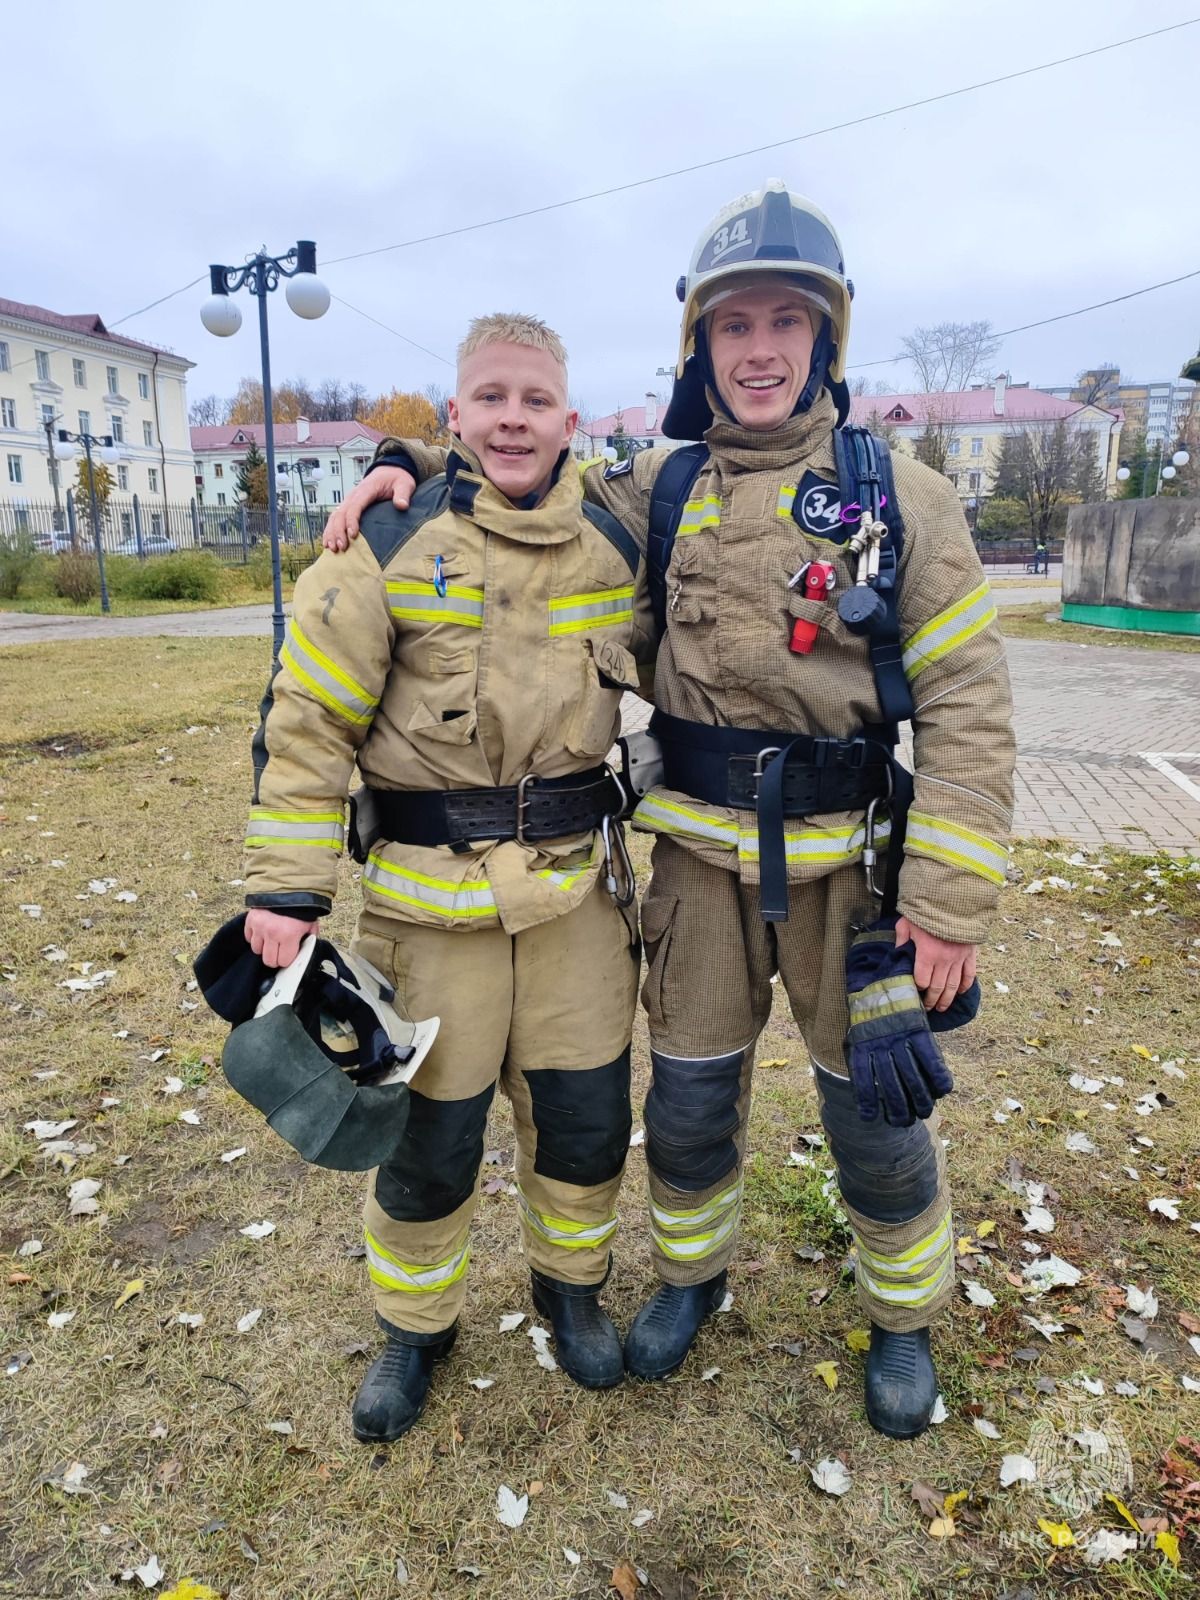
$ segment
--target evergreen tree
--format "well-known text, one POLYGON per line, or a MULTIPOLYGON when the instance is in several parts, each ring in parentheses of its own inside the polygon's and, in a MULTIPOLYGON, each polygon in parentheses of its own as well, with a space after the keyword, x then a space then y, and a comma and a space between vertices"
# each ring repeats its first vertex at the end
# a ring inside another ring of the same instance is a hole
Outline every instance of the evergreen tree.
POLYGON ((250 507, 264 508, 268 505, 266 460, 256 443, 252 439, 245 456, 238 465, 235 483, 235 492, 240 502, 250 507))

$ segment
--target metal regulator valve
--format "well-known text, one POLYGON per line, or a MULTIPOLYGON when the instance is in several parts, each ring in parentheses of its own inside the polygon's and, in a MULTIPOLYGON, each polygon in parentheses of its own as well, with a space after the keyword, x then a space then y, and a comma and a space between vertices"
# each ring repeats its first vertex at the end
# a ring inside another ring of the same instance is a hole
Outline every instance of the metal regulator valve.
POLYGON ((864 508, 859 528, 847 542, 847 549, 858 558, 855 584, 844 591, 837 601, 838 615, 849 631, 857 635, 868 635, 876 631, 886 618, 886 603, 877 588, 880 569, 880 547, 888 532, 887 524, 864 508))

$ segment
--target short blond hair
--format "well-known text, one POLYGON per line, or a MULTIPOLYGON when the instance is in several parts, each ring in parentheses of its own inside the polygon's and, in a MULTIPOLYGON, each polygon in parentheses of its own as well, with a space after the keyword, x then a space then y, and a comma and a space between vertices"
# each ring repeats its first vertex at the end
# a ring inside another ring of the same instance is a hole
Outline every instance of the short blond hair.
POLYGON ((497 343, 508 343, 544 351, 551 355, 563 370, 565 379, 567 364, 567 353, 561 338, 541 319, 521 313, 495 313, 473 319, 469 324, 467 333, 457 349, 457 362, 460 367, 464 361, 480 350, 497 343))

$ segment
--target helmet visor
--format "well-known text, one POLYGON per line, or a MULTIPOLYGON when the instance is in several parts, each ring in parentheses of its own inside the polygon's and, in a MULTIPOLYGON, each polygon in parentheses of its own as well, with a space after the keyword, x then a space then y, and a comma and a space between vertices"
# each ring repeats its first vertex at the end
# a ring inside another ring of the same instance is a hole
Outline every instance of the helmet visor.
MULTIPOLYGON (((696 294, 695 308, 697 318, 705 317, 736 295, 750 289, 771 289, 803 300, 809 308, 824 317, 832 317, 833 309, 827 294, 818 280, 796 274, 759 270, 723 276, 707 286, 701 285, 696 294)), ((814 333, 819 331, 820 324, 814 320, 814 333)))

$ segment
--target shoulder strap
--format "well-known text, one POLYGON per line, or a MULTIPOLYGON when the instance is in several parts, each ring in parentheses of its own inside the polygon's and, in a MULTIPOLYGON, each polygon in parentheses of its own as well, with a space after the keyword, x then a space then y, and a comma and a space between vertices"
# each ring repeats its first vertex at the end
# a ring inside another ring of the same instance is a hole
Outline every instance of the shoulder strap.
POLYGON ((374 553, 381 568, 385 568, 400 550, 424 524, 446 509, 451 493, 450 484, 444 474, 426 480, 416 489, 406 510, 400 512, 390 501, 378 502, 368 507, 360 517, 360 532, 374 553))
POLYGON ((614 546, 624 559, 632 575, 636 577, 639 558, 638 547, 633 537, 619 520, 605 508, 588 501, 583 501, 581 507, 584 517, 614 546))
POLYGON ((896 495, 891 454, 887 443, 860 427, 847 426, 834 431, 833 439, 842 507, 852 506, 868 509, 888 526, 888 536, 880 547, 880 568, 876 588, 886 608, 880 625, 871 635, 869 648, 878 696, 885 723, 893 725, 910 719, 914 711, 911 690, 903 669, 898 610, 899 565, 904 543, 904 523, 896 495))
POLYGON ((673 450, 659 471, 651 490, 647 551, 647 580, 657 634, 661 638, 666 628, 666 576, 679 522, 691 489, 709 456, 707 444, 696 443, 673 450))

